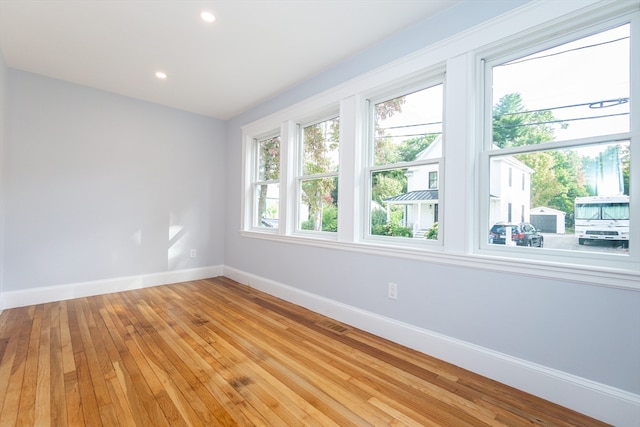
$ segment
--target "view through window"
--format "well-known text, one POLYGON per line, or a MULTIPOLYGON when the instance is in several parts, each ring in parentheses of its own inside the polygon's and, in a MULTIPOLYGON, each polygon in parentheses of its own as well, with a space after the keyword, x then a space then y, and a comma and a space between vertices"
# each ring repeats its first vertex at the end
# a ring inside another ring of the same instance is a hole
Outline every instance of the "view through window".
POLYGON ((254 183, 254 199, 255 207, 254 226, 269 228, 277 228, 279 219, 279 190, 280 168, 280 136, 275 136, 255 141, 256 170, 256 175, 254 183))
POLYGON ((517 246, 536 246, 574 251, 605 252, 628 254, 629 230, 630 122, 630 25, 623 25, 572 42, 492 66, 492 141, 489 159, 489 243, 517 246))
POLYGON ((439 84, 431 87, 379 102, 374 104, 373 155, 373 165, 369 170, 371 202, 370 235, 433 240, 438 240, 438 216, 440 199, 439 176, 442 157, 443 85, 439 84))
POLYGON ((302 145, 302 175, 299 180, 300 195, 298 216, 300 229, 316 231, 336 232, 338 225, 338 173, 339 151, 339 118, 335 117, 303 128, 301 137, 302 145))

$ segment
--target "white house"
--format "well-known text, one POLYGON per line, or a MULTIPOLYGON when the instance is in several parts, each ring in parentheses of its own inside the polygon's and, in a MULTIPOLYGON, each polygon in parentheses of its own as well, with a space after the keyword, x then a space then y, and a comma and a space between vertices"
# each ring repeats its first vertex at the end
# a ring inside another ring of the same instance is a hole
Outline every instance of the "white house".
POLYGON ((529 217, 531 194, 531 175, 534 171, 512 156, 506 156, 504 157, 496 157, 491 162, 490 169, 490 223, 493 224, 500 221, 509 222, 529 222, 530 216, 529 217))
MULTIPOLYGON (((439 163, 424 165, 408 168, 405 174, 407 178, 407 192, 385 200, 388 212, 391 205, 403 205, 405 209, 405 226, 412 228, 415 237, 423 237, 425 231, 438 221, 439 175, 439 163)), ((416 156, 416 160, 436 159, 442 157, 442 136, 440 135, 426 148, 416 156)))
MULTIPOLYGON (((490 182, 490 220, 491 224, 501 221, 508 222, 529 222, 530 218, 531 182, 531 175, 534 171, 512 156, 496 157, 491 163, 490 182)), ((438 163, 424 165, 408 168, 406 173, 407 181, 407 192, 385 200, 388 211, 392 204, 405 206, 405 226, 412 228, 415 237, 423 237, 425 231, 438 221, 439 213, 439 189, 440 175, 438 163)), ((416 156, 416 160, 437 159, 442 157, 442 136, 440 135, 425 149, 416 156)))

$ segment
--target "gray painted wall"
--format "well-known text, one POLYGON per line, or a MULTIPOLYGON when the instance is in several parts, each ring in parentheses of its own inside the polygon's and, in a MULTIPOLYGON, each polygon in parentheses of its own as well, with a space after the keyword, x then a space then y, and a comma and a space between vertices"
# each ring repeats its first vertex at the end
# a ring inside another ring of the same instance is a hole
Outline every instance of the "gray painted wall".
POLYGON ((337 250, 240 237, 242 151, 241 126, 350 79, 394 59, 507 11, 524 2, 464 2, 434 20, 424 22, 401 33, 314 78, 230 121, 228 126, 227 169, 225 265, 258 275, 305 291, 487 348, 635 393, 640 393, 640 317, 638 313, 640 293, 557 280, 545 280, 519 275, 494 272, 337 250), (386 287, 389 281, 399 284, 399 297, 397 301, 388 300, 386 287))
POLYGON ((16 70, 8 69, 7 138, 5 145, 5 225, 4 290, 7 291, 223 264, 224 257, 224 206, 225 126, 224 122, 16 70), (190 249, 197 249, 197 258, 190 258, 190 249))

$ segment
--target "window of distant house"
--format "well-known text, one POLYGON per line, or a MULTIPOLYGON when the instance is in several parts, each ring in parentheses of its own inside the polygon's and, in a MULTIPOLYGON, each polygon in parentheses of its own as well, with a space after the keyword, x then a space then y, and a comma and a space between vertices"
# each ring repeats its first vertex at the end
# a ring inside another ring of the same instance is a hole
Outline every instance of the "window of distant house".
POLYGON ((485 186, 484 227, 490 235, 488 248, 496 249, 511 246, 525 256, 536 256, 549 251, 560 251, 564 254, 600 260, 606 257, 629 256, 629 245, 639 244, 629 241, 630 227, 640 224, 640 216, 629 219, 626 215, 629 204, 629 182, 631 171, 631 149, 638 146, 637 136, 631 133, 630 41, 632 24, 621 22, 576 36, 552 40, 533 49, 525 42, 520 52, 511 52, 500 58, 486 61, 486 115, 488 119, 483 158, 490 172, 485 186), (491 232, 499 222, 511 222, 511 205, 523 206, 521 221, 532 224, 535 230, 501 227, 502 232, 513 231, 509 237, 491 232), (511 187, 512 172, 523 174, 522 186, 511 187), (545 248, 525 251, 517 246, 540 246, 545 248), (558 221, 566 222, 558 227, 558 221))
POLYGON ((298 199, 297 226, 298 230, 337 232, 338 208, 337 198, 338 192, 338 176, 340 121, 338 117, 333 117, 322 121, 300 127, 300 162, 299 167, 300 173, 297 181, 298 199))
POLYGON ((379 238, 392 238, 398 241, 402 239, 416 243, 421 241, 438 239, 438 207, 441 202, 437 180, 442 161, 443 97, 443 84, 438 82, 431 86, 394 94, 380 99, 370 100, 371 116, 370 136, 370 163, 367 169, 368 189, 370 200, 368 236, 379 238))
POLYGON ((429 174, 429 189, 437 189, 438 187, 438 181, 437 176, 438 178, 438 172, 436 171, 430 171, 429 174))
POLYGON ((253 196, 252 200, 253 206, 253 226, 268 229, 277 229, 280 215, 279 214, 279 191, 280 169, 280 136, 273 136, 262 139, 254 139, 253 150, 255 164, 253 182, 253 196))

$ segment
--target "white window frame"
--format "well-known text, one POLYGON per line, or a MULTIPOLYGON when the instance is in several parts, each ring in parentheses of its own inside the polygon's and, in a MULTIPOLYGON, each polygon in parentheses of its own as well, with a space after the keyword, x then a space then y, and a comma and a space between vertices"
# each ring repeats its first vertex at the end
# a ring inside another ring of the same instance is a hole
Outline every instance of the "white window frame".
MULTIPOLYGON (((593 252, 565 251, 546 248, 542 251, 536 249, 503 247, 499 245, 490 245, 485 237, 486 231, 490 228, 489 219, 489 179, 491 158, 578 147, 618 141, 630 141, 631 149, 631 182, 638 182, 638 174, 640 170, 640 134, 638 100, 640 100, 640 84, 632 77, 638 75, 638 63, 640 59, 638 53, 640 19, 637 12, 606 19, 602 22, 586 23, 575 29, 576 24, 570 21, 536 33, 535 38, 525 37, 507 42, 503 48, 499 46, 480 56, 484 79, 484 89, 480 96, 484 101, 484 109, 478 112, 484 120, 484 133, 480 143, 480 173, 478 179, 481 185, 480 192, 480 211, 478 228, 479 254, 484 254, 516 259, 525 264, 538 261, 569 264, 591 268, 618 270, 635 270, 640 262, 640 227, 632 223, 629 255, 606 254, 593 252), (594 136, 586 138, 545 142, 540 144, 507 148, 494 148, 492 141, 492 114, 493 102, 491 94, 492 82, 492 67, 533 53, 622 25, 631 22, 631 62, 630 95, 632 107, 630 113, 630 128, 628 132, 594 136)), ((636 190, 631 197, 631 212, 638 212, 640 205, 636 183, 636 190)), ((639 216, 635 216, 637 225, 639 216)))
MULTIPOLYGON (((438 177, 442 177, 442 171, 444 167, 444 154, 440 157, 409 162, 402 162, 379 165, 375 165, 375 106, 380 103, 440 85, 443 85, 443 116, 446 105, 446 87, 443 68, 437 68, 414 80, 404 80, 397 82, 385 89, 378 89, 367 98, 366 109, 367 124, 366 135, 366 161, 364 169, 365 207, 363 207, 363 226, 362 231, 363 241, 374 242, 378 244, 415 248, 421 248, 426 247, 441 250, 443 239, 442 223, 444 219, 444 199, 442 195, 445 184, 441 178, 438 184, 439 197, 438 201, 440 218, 438 239, 419 239, 404 237, 372 235, 371 230, 371 211, 370 206, 372 198, 372 177, 374 173, 389 170, 401 169, 421 166, 438 165, 438 177)), ((442 148, 444 153, 446 142, 443 117, 442 148)))
POLYGON ((246 165, 245 166, 245 181, 249 186, 244 188, 250 195, 248 200, 244 201, 244 228, 272 234, 278 233, 281 223, 282 217, 281 200, 282 196, 281 191, 282 187, 281 184, 282 166, 280 166, 280 177, 276 180, 260 180, 258 176, 259 152, 259 143, 265 140, 278 137, 280 140, 280 155, 282 164, 282 147, 283 141, 279 130, 272 131, 250 138, 246 141, 244 153, 246 165), (279 198, 278 227, 269 228, 259 225, 260 221, 258 217, 257 194, 257 189, 259 185, 275 185, 279 185, 279 198))

